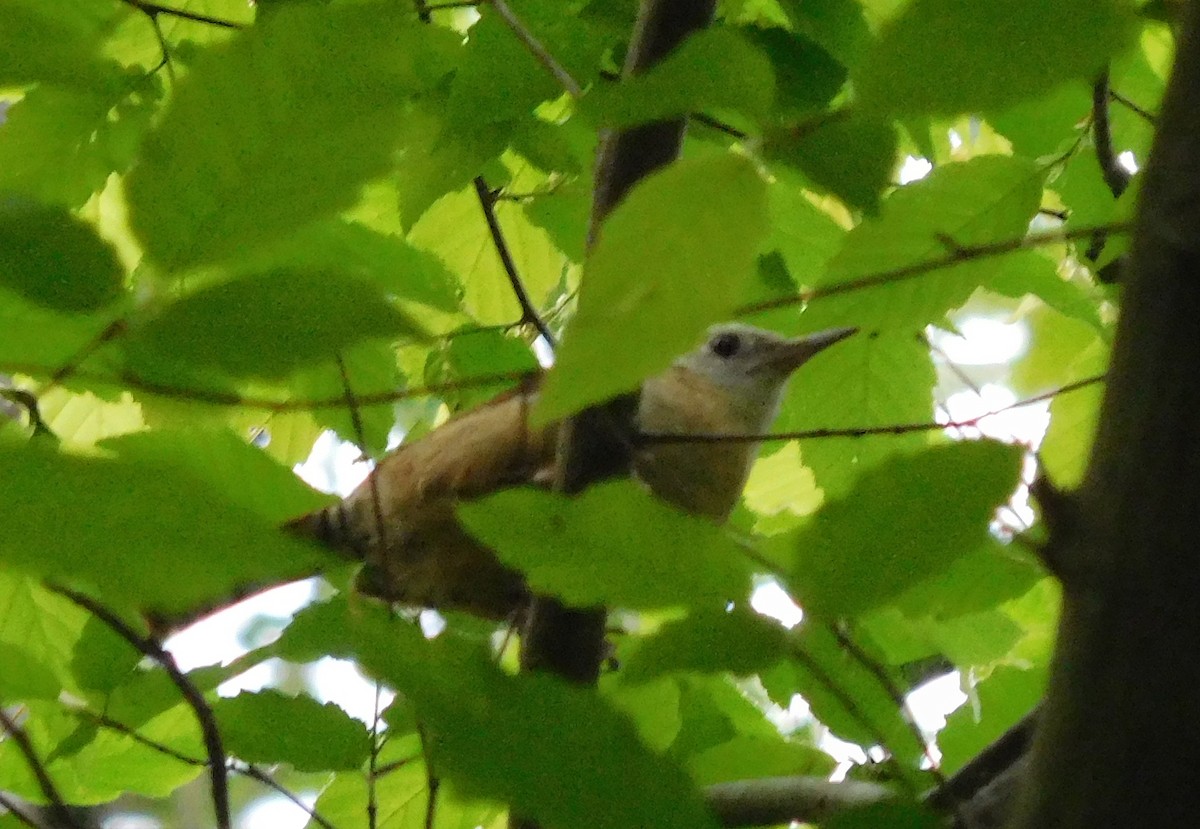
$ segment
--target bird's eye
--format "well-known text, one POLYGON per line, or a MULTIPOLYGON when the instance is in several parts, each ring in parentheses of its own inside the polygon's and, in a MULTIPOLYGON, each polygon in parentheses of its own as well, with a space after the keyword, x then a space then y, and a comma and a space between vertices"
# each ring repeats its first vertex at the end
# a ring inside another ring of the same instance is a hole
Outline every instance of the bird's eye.
POLYGON ((742 345, 740 337, 736 334, 727 332, 714 337, 710 344, 710 347, 713 353, 722 358, 728 358, 733 356, 738 353, 742 345))

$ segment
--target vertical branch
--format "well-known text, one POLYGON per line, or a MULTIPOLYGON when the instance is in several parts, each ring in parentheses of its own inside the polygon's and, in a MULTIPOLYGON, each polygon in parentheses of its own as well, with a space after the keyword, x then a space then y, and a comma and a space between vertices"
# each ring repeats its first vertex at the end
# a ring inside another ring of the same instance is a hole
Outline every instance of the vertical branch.
POLYGON ((1200 586, 1196 517, 1200 510, 1200 367, 1194 357, 1200 329, 1200 142, 1200 9, 1188 2, 1185 23, 1150 157, 1144 170, 1132 256, 1093 453, 1077 499, 1078 517, 1073 529, 1050 536, 1064 563, 1063 610, 1047 696, 1038 724, 1015 827, 1182 826, 1193 824, 1197 806, 1193 768, 1200 749, 1200 662, 1192 656, 1200 646, 1200 618, 1195 605, 1200 586))
MULTIPOLYGON (((633 424, 639 397, 633 393, 589 409, 568 420, 560 431, 555 488, 566 493, 576 493, 600 479, 631 473, 633 456, 633 424)), ((591 684, 597 680, 603 655, 605 612, 603 608, 571 609, 550 598, 535 598, 528 619, 521 656, 523 670, 548 670, 576 683, 591 684)), ((588 248, 596 243, 602 222, 636 182, 678 157, 686 127, 685 118, 676 118, 603 135, 597 159, 596 186, 588 232, 588 248)), ((707 25, 715 12, 715 0, 642 0, 623 73, 628 77, 647 70, 695 31, 707 25)))
POLYGON ((1108 70, 1105 70, 1094 83, 1092 101, 1093 142, 1103 178, 1114 198, 1119 199, 1128 187, 1132 174, 1120 164, 1113 143, 1111 128, 1110 109, 1111 94, 1108 70))

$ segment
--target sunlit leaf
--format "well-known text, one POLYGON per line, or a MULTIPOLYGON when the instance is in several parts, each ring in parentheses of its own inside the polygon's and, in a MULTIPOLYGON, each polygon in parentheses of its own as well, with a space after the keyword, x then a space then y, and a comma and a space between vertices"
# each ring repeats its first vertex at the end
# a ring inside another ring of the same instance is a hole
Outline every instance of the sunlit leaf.
POLYGON ((790 540, 796 557, 789 578, 805 609, 832 617, 855 616, 892 598, 983 542, 992 513, 1017 486, 1021 454, 1020 448, 987 441, 954 443, 936 447, 914 456, 892 460, 864 474, 845 497, 827 502, 790 540))
POLYGON ((169 269, 230 259, 296 229, 319 216, 351 206, 362 184, 388 170, 405 114, 405 96, 432 87, 447 73, 456 37, 446 30, 420 26, 405 10, 378 2, 340 6, 292 5, 276 10, 231 42, 208 48, 180 84, 171 106, 142 149, 140 162, 126 181, 133 225, 150 256, 169 269))
POLYGON ((713 523, 681 513, 629 481, 597 485, 575 498, 532 489, 509 489, 479 501, 460 505, 459 514, 469 531, 495 549, 501 560, 521 571, 535 591, 558 596, 571 606, 610 604, 633 608, 663 607, 678 604, 713 605, 744 596, 748 590, 748 567, 738 546, 713 523))
POLYGON ((864 106, 893 115, 953 115, 966 112, 1000 108, 1044 92, 1066 80, 1093 77, 1108 61, 1130 43, 1134 32, 1132 4, 1121 0, 1010 0, 1004 3, 977 4, 968 0, 915 0, 885 27, 858 74, 856 84, 864 106))
POLYGON ((58 455, 31 447, 24 451, 0 450, 0 464, 8 498, 7 532, 0 538, 0 557, 18 571, 95 589, 127 605, 167 610, 185 609, 244 584, 297 575, 320 568, 320 554, 290 537, 200 478, 177 467, 135 461, 58 455), (195 520, 197 503, 204 504, 204 521, 195 520))
POLYGON ((130 338, 129 363, 138 375, 169 379, 176 375, 211 374, 221 377, 282 378, 301 367, 323 362, 334 362, 341 351, 366 340, 418 333, 413 321, 388 301, 377 286, 360 278, 329 271, 281 270, 219 284, 195 293, 167 306, 163 311, 137 328, 130 338))
POLYGON ((228 750, 246 761, 254 763, 287 763, 299 770, 355 769, 366 760, 370 752, 370 739, 365 725, 351 717, 333 703, 322 704, 307 696, 288 696, 276 691, 264 690, 256 693, 244 692, 235 697, 218 700, 213 708, 228 750))
POLYGON ((694 347, 708 326, 731 316, 737 293, 752 272, 757 247, 766 230, 766 186, 749 161, 730 154, 683 160, 646 179, 627 196, 604 224, 600 240, 586 263, 578 310, 560 348, 558 364, 549 375, 535 415, 547 421, 629 389, 649 375, 666 367, 672 358, 694 347))

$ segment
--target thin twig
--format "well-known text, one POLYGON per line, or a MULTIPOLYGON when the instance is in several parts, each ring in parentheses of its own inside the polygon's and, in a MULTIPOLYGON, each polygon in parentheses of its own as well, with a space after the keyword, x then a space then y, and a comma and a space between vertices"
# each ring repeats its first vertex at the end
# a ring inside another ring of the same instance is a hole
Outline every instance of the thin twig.
POLYGON ((382 765, 375 768, 371 775, 377 778, 381 778, 397 770, 406 766, 422 756, 418 754, 382 765))
POLYGON ((172 87, 177 83, 177 78, 171 58, 169 46, 157 14, 148 14, 147 16, 155 35, 161 54, 161 61, 151 72, 156 72, 161 68, 165 68, 172 87))
POLYGON ((1132 232, 1132 222, 1115 222, 1090 227, 1068 230, 1055 230, 1029 234, 1022 237, 975 245, 958 246, 939 257, 899 267, 892 270, 865 276, 791 295, 744 306, 738 310, 737 316, 745 316, 794 305, 805 304, 820 299, 899 282, 966 262, 1084 238, 1092 238, 1098 233, 1116 234, 1132 232))
POLYGON ((487 0, 504 22, 535 58, 555 79, 571 97, 577 99, 582 96, 582 88, 569 73, 553 56, 531 31, 521 21, 503 0, 487 0))
POLYGON ((473 8, 486 3, 489 0, 451 0, 450 2, 436 3, 420 3, 419 10, 426 12, 431 12, 469 8, 473 8))
POLYGON ((437 800, 440 789, 440 779, 434 770, 428 743, 428 735, 423 725, 418 721, 416 730, 421 744, 426 774, 427 794, 427 802, 424 823, 424 829, 433 829, 436 812, 437 800))
POLYGON ((927 740, 917 724, 908 701, 880 664, 862 649, 849 633, 837 624, 827 625, 840 645, 865 669, 872 675, 878 685, 889 697, 914 738, 921 747, 924 755, 930 766, 930 772, 939 785, 944 784, 945 779, 931 751, 927 740))
MULTIPOLYGON (((310 399, 276 400, 244 396, 237 393, 175 386, 129 374, 113 375, 80 371, 72 375, 77 379, 94 384, 128 388, 163 397, 213 405, 250 408, 277 413, 337 409, 345 406, 345 396, 310 399)), ((402 390, 361 395, 356 398, 360 406, 369 406, 469 389, 527 381, 541 372, 535 371, 514 371, 466 378, 402 390)), ((43 376, 55 372, 53 367, 17 362, 0 362, 0 371, 31 376, 43 376)))
POLYGON ((163 15, 228 29, 239 30, 244 28, 243 24, 181 9, 164 6, 145 0, 121 0, 126 4, 143 12, 152 18, 163 15))
POLYGON ((186 755, 170 747, 146 737, 133 728, 104 714, 98 713, 85 708, 68 709, 75 715, 96 725, 110 729, 130 738, 140 745, 186 764, 196 766, 208 766, 207 760, 186 755))
POLYGON ((317 812, 314 808, 307 805, 294 793, 281 784, 265 772, 253 765, 241 763, 232 763, 231 769, 264 785, 281 795, 300 808, 317 824, 325 829, 337 829, 333 824, 317 812))
MULTIPOLYGON (((847 693, 837 681, 806 651, 801 647, 798 641, 790 639, 788 651, 813 677, 845 710, 848 715, 870 734, 875 744, 887 747, 887 740, 881 729, 860 709, 854 697, 847 693)), ((900 781, 912 794, 916 794, 911 781, 902 776, 900 781)), ((923 738, 919 744, 924 745, 923 738)))
MULTIPOLYGON (((365 452, 367 447, 360 409, 361 404, 354 394, 342 354, 337 354, 336 361, 343 385, 344 403, 349 414, 355 439, 361 449, 365 452)), ((371 475, 369 486, 374 519, 376 523, 377 541, 377 549, 388 550, 387 527, 381 494, 378 489, 377 478, 371 475)))
POLYGON ((52 431, 41 416, 38 398, 27 390, 10 387, 0 387, 0 397, 24 408, 34 435, 53 435, 52 431))
POLYGON ((32 829, 49 829, 38 822, 31 816, 25 813, 23 809, 18 805, 16 801, 3 792, 0 792, 0 805, 5 809, 7 814, 10 814, 20 822, 32 829))
POLYGON ((1114 89, 1110 89, 1109 93, 1113 101, 1121 104, 1152 125, 1156 123, 1156 116, 1138 105, 1130 99, 1114 89))
POLYGON ((738 140, 746 140, 748 137, 747 133, 712 116, 699 112, 689 114, 689 120, 729 136, 738 140))
POLYGON ((116 337, 124 333, 127 329, 125 320, 121 318, 112 322, 91 340, 74 353, 65 363, 54 370, 47 384, 39 390, 43 393, 47 391, 69 378, 76 375, 79 367, 84 361, 101 347, 116 337))
POLYGON ((9 715, 0 705, 0 723, 25 759, 27 764, 34 776, 42 794, 48 802, 55 822, 65 827, 80 829, 57 787, 49 775, 41 759, 25 731, 9 715))
POLYGON ((1113 143, 1109 110, 1110 90, 1108 69, 1099 75, 1092 88, 1092 118, 1093 144, 1103 179, 1115 199, 1119 199, 1128 188, 1132 175, 1119 161, 1113 143))
POLYGON ((961 421, 917 423, 869 427, 855 427, 807 430, 761 434, 715 433, 685 434, 663 433, 641 433, 634 437, 638 445, 655 444, 710 443, 741 443, 832 438, 857 438, 879 435, 900 435, 949 429, 975 428, 981 420, 1041 402, 1103 382, 1107 375, 1101 374, 1070 383, 1050 391, 1033 396, 961 421))
POLYGON ((368 829, 376 829, 378 818, 377 776, 377 766, 381 745, 379 730, 381 719, 381 704, 382 684, 377 680, 374 687, 374 700, 373 715, 370 733, 370 746, 369 763, 367 777, 367 803, 368 829))
POLYGON ((522 314, 521 322, 533 325, 552 348, 555 343, 555 338, 533 306, 519 274, 495 212, 495 196, 482 176, 476 176, 472 181, 495 248, 500 258, 522 314))
POLYGON ((60 585, 49 585, 53 590, 94 615, 139 651, 162 667, 194 713, 201 731, 210 770, 211 792, 217 829, 231 829, 231 825, 226 758, 222 739, 212 710, 195 684, 180 670, 173 656, 152 638, 141 635, 110 610, 92 598, 60 585))

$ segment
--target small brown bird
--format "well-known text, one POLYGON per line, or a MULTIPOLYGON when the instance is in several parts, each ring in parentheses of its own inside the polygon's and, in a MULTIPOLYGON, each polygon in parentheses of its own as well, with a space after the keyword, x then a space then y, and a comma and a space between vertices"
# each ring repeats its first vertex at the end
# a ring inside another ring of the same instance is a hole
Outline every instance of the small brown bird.
MULTIPOLYGON (((359 585, 366 594, 410 605, 460 610, 491 618, 511 618, 529 597, 523 579, 463 530, 455 515, 455 505, 509 487, 552 483, 559 424, 531 427, 528 416, 537 390, 528 388, 512 391, 451 419, 421 439, 402 446, 380 462, 370 476, 344 501, 294 520, 288 527, 366 563, 359 585)), ((856 332, 849 327, 796 338, 788 338, 747 325, 734 323, 715 326, 701 347, 677 360, 667 371, 644 382, 636 420, 637 430, 649 434, 764 434, 776 417, 787 378, 814 355, 856 332)), ((648 443, 640 447, 634 457, 634 472, 657 496, 689 512, 723 522, 741 494, 759 443, 731 441, 698 443, 648 443)))

